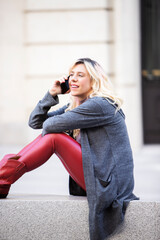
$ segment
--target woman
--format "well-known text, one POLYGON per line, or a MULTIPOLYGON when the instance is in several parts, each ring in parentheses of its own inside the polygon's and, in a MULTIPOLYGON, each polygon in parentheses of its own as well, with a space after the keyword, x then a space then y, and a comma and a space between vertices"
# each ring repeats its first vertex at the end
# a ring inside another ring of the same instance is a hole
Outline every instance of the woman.
POLYGON ((52 87, 37 105, 31 114, 29 121, 30 128, 39 129, 43 129, 41 135, 23 149, 16 155, 7 155, 1 160, 0 187, 1 198, 7 196, 11 184, 26 172, 34 169, 45 163, 54 152, 60 158, 72 178, 78 185, 81 190, 86 191, 89 207, 89 216, 90 240, 101 240, 110 235, 123 220, 126 207, 130 200, 137 199, 132 192, 134 186, 132 153, 125 123, 124 115, 121 109, 121 100, 115 94, 109 81, 100 65, 95 61, 88 58, 84 58, 76 61, 69 70, 69 90, 71 97, 70 103, 56 111, 49 112, 50 108, 58 103, 58 95, 62 93, 62 85, 66 82, 66 77, 55 81, 52 87))

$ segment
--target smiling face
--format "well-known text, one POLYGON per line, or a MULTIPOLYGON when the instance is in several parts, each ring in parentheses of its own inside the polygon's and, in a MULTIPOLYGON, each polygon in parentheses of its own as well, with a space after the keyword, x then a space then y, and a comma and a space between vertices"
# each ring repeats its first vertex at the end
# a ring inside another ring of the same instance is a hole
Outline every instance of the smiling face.
POLYGON ((70 72, 69 84, 71 93, 72 96, 76 97, 77 103, 79 100, 79 103, 86 99, 92 91, 91 79, 89 74, 84 64, 78 64, 74 66, 70 72))

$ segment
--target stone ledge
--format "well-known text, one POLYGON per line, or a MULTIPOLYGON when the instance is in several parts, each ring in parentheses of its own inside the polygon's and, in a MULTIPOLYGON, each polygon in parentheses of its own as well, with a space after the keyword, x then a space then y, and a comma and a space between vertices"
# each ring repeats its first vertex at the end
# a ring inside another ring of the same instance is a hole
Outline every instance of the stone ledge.
MULTIPOLYGON (((9 195, 8 199, 0 200, 0 240, 26 240, 30 239, 37 240, 89 240, 88 219, 88 206, 86 197, 61 196, 47 195, 9 195)), ((134 201, 130 203, 126 213, 125 221, 124 223, 114 236, 110 237, 109 240, 160 240, 160 202, 154 202, 134 201)))

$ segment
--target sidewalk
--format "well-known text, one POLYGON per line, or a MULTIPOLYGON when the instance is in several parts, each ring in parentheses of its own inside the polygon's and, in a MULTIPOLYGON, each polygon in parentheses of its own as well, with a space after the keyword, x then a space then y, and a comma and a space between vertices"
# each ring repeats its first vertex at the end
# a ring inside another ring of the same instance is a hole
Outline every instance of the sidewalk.
MULTIPOLYGON (((68 174, 59 160, 54 154, 47 163, 46 161, 44 165, 37 169, 24 175, 19 181, 12 185, 10 192, 10 194, 41 194, 68 195, 68 174)), ((134 172, 135 176, 135 188, 134 192, 141 200, 154 201, 160 201, 160 145, 147 145, 142 147, 142 149, 138 153, 134 154, 134 162, 135 168, 134 172)), ((0 145, 0 160, 6 153, 15 153, 19 151, 23 146, 4 146, 0 145)))
POLYGON ((155 200, 160 201, 160 145, 146 145, 145 144, 139 152, 139 153, 134 154, 135 172, 135 193, 139 196, 141 200, 146 200, 150 201, 155 200))

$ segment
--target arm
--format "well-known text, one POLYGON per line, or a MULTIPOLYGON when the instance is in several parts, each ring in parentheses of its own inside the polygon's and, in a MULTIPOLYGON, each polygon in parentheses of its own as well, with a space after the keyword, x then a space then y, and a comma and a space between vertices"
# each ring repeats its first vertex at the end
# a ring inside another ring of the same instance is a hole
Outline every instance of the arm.
POLYGON ((50 133, 63 132, 67 130, 79 129, 96 127, 108 124, 113 118, 115 114, 115 107, 106 100, 102 98, 96 97, 94 98, 88 99, 88 100, 79 106, 74 109, 70 111, 68 111, 60 115, 52 117, 43 122, 43 135, 50 133))
POLYGON ((62 79, 56 80, 55 80, 51 88, 50 89, 41 101, 39 101, 37 105, 31 114, 29 118, 29 126, 33 128, 34 129, 41 129, 43 125, 43 122, 48 118, 54 115, 62 114, 67 107, 68 106, 65 106, 62 108, 58 110, 51 113, 48 113, 51 107, 59 103, 58 94, 62 94, 61 83, 65 82, 65 77, 60 78, 62 79))
POLYGON ((50 117, 56 115, 64 113, 65 109, 67 108, 67 106, 63 106, 65 107, 58 109, 57 111, 49 112, 48 114, 48 112, 52 106, 54 106, 59 103, 59 100, 57 96, 53 97, 49 92, 47 92, 43 99, 39 101, 35 108, 32 112, 29 118, 29 126, 33 128, 34 129, 41 129, 43 125, 43 122, 50 117))

